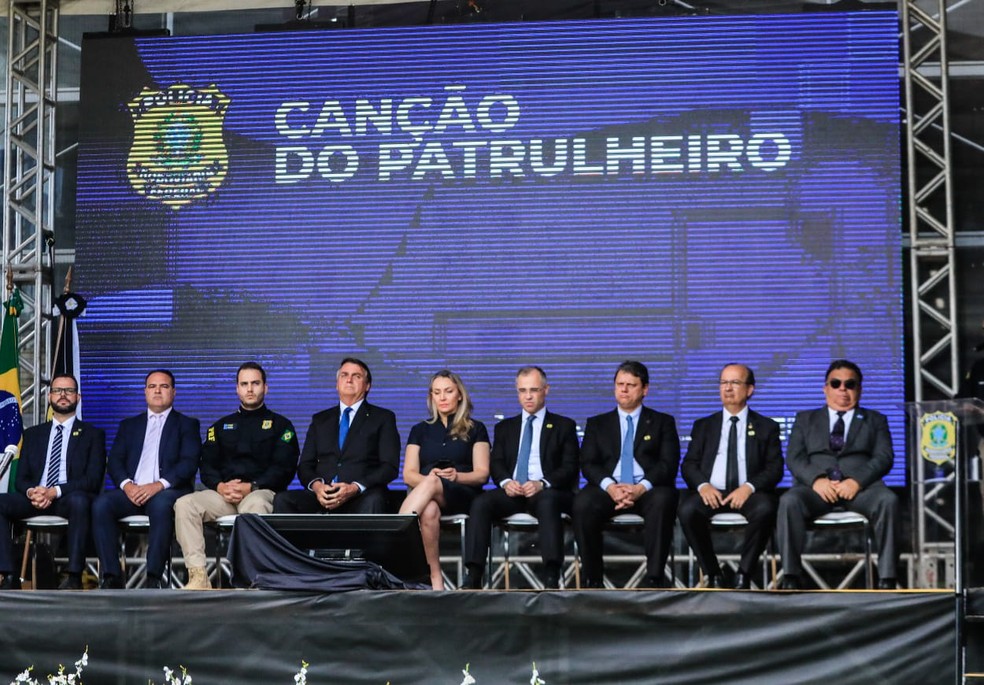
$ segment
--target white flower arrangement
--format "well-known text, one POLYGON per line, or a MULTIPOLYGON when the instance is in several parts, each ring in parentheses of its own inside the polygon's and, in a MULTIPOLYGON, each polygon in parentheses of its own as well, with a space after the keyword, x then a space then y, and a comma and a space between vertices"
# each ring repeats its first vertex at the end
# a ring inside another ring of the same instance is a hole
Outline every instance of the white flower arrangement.
MULTIPOLYGON (((59 665, 57 674, 47 676, 47 685, 83 685, 82 678, 83 669, 88 665, 88 646, 75 665, 75 673, 66 673, 65 666, 59 665)), ((163 685, 192 685, 192 678, 184 666, 179 666, 180 676, 170 667, 163 667, 164 678, 163 685)), ((35 667, 31 666, 21 672, 9 685, 42 685, 41 681, 32 678, 31 673, 35 667)), ((300 670, 294 675, 294 685, 307 685, 308 662, 302 661, 300 670)), ((470 664, 466 664, 462 672, 463 679, 459 685, 476 685, 477 680, 470 672, 470 664)), ((547 685, 546 681, 541 679, 535 662, 533 662, 529 685, 547 685)), ((152 681, 148 681, 148 685, 154 685, 152 681)))

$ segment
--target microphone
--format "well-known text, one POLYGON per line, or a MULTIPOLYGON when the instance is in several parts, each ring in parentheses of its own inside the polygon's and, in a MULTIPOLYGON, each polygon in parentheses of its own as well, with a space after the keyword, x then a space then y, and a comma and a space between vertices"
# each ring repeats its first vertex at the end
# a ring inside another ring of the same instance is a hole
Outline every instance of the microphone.
POLYGON ((19 454, 19 449, 17 445, 8 445, 4 450, 3 454, 0 457, 0 480, 4 477, 13 460, 19 454))

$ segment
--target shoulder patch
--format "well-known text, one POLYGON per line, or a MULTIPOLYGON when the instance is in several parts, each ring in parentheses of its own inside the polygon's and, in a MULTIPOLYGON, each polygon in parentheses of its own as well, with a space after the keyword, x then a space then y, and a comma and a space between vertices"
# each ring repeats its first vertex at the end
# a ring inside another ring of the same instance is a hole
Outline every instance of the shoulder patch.
POLYGON ((286 443, 288 443, 294 438, 294 433, 290 428, 284 431, 281 437, 281 440, 286 443))
POLYGON ((207 438, 207 442, 215 442, 215 427, 213 426, 208 429, 207 438))

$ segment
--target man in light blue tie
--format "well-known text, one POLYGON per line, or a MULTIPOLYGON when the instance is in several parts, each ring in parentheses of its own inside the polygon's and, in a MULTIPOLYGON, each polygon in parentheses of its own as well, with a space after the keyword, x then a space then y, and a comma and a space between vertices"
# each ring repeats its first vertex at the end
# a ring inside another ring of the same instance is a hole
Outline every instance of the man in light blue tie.
POLYGON ((582 471, 588 483, 575 497, 573 512, 574 528, 582 559, 586 588, 604 587, 603 528, 613 515, 627 513, 639 514, 643 519, 643 545, 647 560, 647 572, 641 582, 640 587, 661 588, 669 585, 664 572, 672 540, 678 494, 674 483, 680 458, 679 439, 673 416, 642 406, 649 389, 649 370, 639 361, 625 361, 617 369, 614 380, 614 392, 618 407, 614 410, 588 419, 581 451, 582 471))
POLYGON ((537 518, 540 551, 543 560, 542 583, 548 589, 558 588, 564 556, 562 514, 570 514, 578 476, 578 446, 575 423, 572 419, 547 411, 545 404, 549 389, 545 372, 538 366, 526 366, 519 370, 514 381, 522 412, 495 425, 490 467, 492 477, 498 488, 485 492, 473 502, 466 530, 465 560, 467 571, 464 587, 474 589, 482 588, 482 570, 489 548, 493 522, 500 518, 519 513, 529 513, 537 518))
POLYGON ((30 428, 24 432, 22 449, 15 482, 16 493, 0 494, 0 574, 0 590, 20 588, 21 581, 14 567, 13 547, 9 521, 47 514, 68 518, 68 574, 58 589, 82 589, 81 576, 85 561, 85 551, 89 533, 91 500, 102 490, 106 463, 105 435, 102 430, 75 417, 80 395, 77 380, 71 375, 57 375, 50 381, 49 396, 53 420, 30 428))

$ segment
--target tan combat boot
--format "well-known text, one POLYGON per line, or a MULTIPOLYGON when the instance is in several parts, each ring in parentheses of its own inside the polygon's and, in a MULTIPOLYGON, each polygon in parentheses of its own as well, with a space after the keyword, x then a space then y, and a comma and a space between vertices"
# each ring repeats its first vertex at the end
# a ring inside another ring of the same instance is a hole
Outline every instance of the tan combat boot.
POLYGON ((207 590, 211 589, 209 578, 204 567, 188 567, 188 580, 183 589, 188 590, 207 590))

